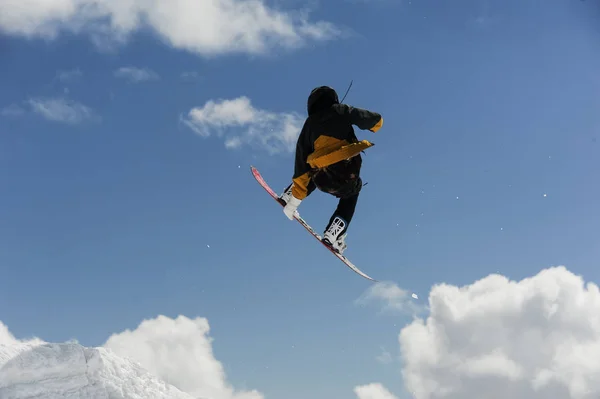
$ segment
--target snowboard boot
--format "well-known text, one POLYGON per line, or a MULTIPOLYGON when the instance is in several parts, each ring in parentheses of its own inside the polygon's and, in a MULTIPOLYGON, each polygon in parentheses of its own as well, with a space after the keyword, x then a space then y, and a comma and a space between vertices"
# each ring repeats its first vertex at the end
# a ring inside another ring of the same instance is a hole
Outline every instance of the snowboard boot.
POLYGON ((292 195, 292 188, 293 184, 290 184, 278 198, 278 202, 279 202, 284 206, 286 206, 287 202, 288 202, 292 195))
POLYGON ((347 247, 345 240, 347 234, 345 233, 346 229, 346 222, 341 218, 336 216, 326 230, 322 239, 322 242, 333 249, 336 253, 342 254, 347 247))

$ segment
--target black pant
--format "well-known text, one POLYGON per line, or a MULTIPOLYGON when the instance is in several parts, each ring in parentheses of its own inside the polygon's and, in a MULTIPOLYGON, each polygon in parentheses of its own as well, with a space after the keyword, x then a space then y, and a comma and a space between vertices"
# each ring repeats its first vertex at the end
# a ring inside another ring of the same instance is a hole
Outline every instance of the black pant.
POLYGON ((362 186, 362 181, 360 177, 360 171, 362 164, 362 160, 359 154, 349 160, 339 162, 330 166, 312 172, 310 181, 307 190, 307 195, 310 195, 317 187, 321 191, 333 195, 339 199, 338 205, 331 217, 325 229, 327 230, 335 218, 339 217, 345 221, 346 225, 341 234, 345 233, 354 215, 358 199, 362 186))
POLYGON ((346 225, 344 229, 340 234, 341 235, 345 233, 353 217, 359 196, 359 192, 353 195, 348 197, 340 198, 336 209, 332 215, 325 229, 325 231, 327 230, 335 218, 335 217, 339 217, 345 221, 346 225))

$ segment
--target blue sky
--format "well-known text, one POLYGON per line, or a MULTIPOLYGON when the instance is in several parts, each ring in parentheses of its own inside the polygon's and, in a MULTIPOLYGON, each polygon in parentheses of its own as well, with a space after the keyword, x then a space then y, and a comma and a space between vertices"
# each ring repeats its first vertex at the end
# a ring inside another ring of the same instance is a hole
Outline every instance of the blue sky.
MULTIPOLYGON (((8 7, 7 18, 0 17, 0 199, 0 319, 18 338, 36 335, 53 343, 75 338, 85 345, 102 345, 112 333, 135 328, 143 320, 162 315, 208 318, 215 352, 233 386, 258 390, 271 399, 353 397, 352 387, 379 381, 399 398, 407 398, 400 370, 398 331, 413 319, 410 312, 382 312, 382 304, 395 300, 393 295, 373 294, 381 302, 356 304, 371 286, 329 254, 297 224, 290 222, 251 177, 249 166, 254 164, 277 192, 292 178, 294 137, 305 116, 306 98, 314 86, 331 85, 342 96, 351 80, 355 80, 345 102, 382 113, 385 123, 377 134, 357 130, 357 135, 377 144, 364 155, 363 178, 366 182, 347 238, 349 259, 368 274, 420 296, 413 304, 424 306, 433 284, 466 285, 495 272, 517 281, 559 264, 590 281, 599 281, 598 200, 600 105, 600 8, 591 1, 456 1, 451 4, 424 0, 311 2, 305 25, 282 19, 275 24, 266 13, 248 11, 243 18, 227 9, 185 9, 190 1, 178 0, 173 6, 147 7, 148 25, 140 27, 135 11, 104 7, 85 17, 59 0, 34 9, 8 7), (391 362, 377 361, 382 352, 391 355, 391 362)), ((300 205, 299 213, 316 229, 321 231, 335 206, 335 199, 316 192, 300 205)), ((279 17, 301 11, 302 2, 277 2, 279 17)))

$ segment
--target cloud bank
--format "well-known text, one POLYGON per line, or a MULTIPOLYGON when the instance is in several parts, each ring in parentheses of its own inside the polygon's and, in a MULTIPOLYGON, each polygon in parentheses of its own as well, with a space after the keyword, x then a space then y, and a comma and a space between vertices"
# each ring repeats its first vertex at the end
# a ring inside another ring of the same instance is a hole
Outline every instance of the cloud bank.
POLYGON ((382 384, 378 383, 373 383, 365 385, 358 386, 353 389, 358 399, 399 399, 386 389, 382 384))
MULTIPOLYGON (((600 290, 596 284, 588 283, 562 266, 544 270, 532 277, 515 282, 495 273, 464 287, 442 284, 434 286, 429 295, 429 315, 425 318, 416 318, 401 330, 398 339, 403 366, 402 375, 405 388, 413 399, 597 399, 600 395, 600 290)), ((203 318, 192 319, 181 316, 174 319, 160 316, 154 319, 144 321, 133 331, 127 330, 109 337, 104 346, 120 356, 130 358, 172 385, 197 397, 208 397, 216 399, 264 399, 259 391, 238 391, 229 384, 221 363, 214 357, 208 321, 203 318)), ((0 322, 0 346, 8 346, 15 355, 43 342, 38 339, 18 340, 0 322)), ((357 399, 398 399, 379 382, 354 387, 357 399)))
MULTIPOLYGON (((163 316, 143 321, 134 331, 128 330, 110 336, 103 347, 112 351, 118 356, 131 359, 158 377, 181 390, 199 398, 224 399, 263 399, 263 395, 257 391, 236 391, 228 382, 222 365, 214 356, 212 348, 212 339, 209 335, 210 330, 208 322, 205 318, 192 319, 182 316, 173 319, 163 316)), ((30 340, 17 340, 9 331, 7 327, 0 322, 0 345, 10 349, 13 355, 23 352, 45 342, 36 338, 30 340)), ((0 359, 1 365, 6 359, 0 359)), ((4 349, 0 353, 7 353, 4 349)))
POLYGON ((338 35, 339 31, 333 24, 324 21, 310 22, 305 12, 287 12, 267 6, 264 0, 216 0, 212 1, 178 0, 160 1, 148 0, 0 0, 0 30, 8 34, 30 38, 56 39, 62 32, 83 33, 90 34, 95 43, 104 46, 108 43, 123 43, 131 35, 141 30, 149 30, 170 46, 207 56, 241 52, 254 54, 263 53, 275 46, 291 48, 303 45, 308 41, 329 39, 338 35))
POLYGON ((103 346, 112 350, 120 356, 136 359, 142 366, 185 392, 189 393, 195 397, 203 397, 219 399, 262 399, 263 395, 256 391, 247 391, 237 392, 227 383, 225 373, 222 365, 214 356, 212 348, 212 339, 209 335, 210 328, 207 319, 203 318, 190 319, 183 316, 172 319, 161 315, 155 319, 143 321, 135 331, 128 330, 111 336, 103 346))
POLYGON ((263 149, 272 154, 283 152, 290 152, 294 150, 297 138, 305 119, 295 113, 279 113, 258 109, 253 106, 249 98, 243 96, 232 100, 210 100, 204 106, 192 108, 187 115, 181 118, 182 122, 202 137, 207 138, 213 135, 224 138, 226 148, 239 148, 244 144, 263 149))
POLYGON ((403 362, 402 374, 406 390, 416 399, 468 399, 472 398, 501 399, 597 399, 600 395, 600 290, 596 284, 588 283, 562 266, 540 271, 536 276, 514 282, 501 275, 493 274, 464 287, 442 284, 433 287, 429 296, 429 316, 425 319, 417 318, 401 330, 399 336, 400 352, 403 362))

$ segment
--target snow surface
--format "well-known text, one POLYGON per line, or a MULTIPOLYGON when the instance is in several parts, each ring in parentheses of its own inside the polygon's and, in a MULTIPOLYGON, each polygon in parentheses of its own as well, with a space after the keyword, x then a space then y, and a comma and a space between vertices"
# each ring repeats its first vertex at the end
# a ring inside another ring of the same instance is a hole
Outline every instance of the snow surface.
POLYGON ((7 399, 119 399, 157 399, 161 398, 180 399, 196 399, 150 373, 133 361, 121 358, 105 348, 89 348, 76 343, 62 343, 58 344, 34 342, 11 345, 0 344, 0 399, 7 399))

